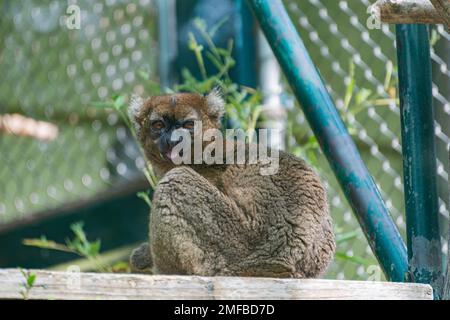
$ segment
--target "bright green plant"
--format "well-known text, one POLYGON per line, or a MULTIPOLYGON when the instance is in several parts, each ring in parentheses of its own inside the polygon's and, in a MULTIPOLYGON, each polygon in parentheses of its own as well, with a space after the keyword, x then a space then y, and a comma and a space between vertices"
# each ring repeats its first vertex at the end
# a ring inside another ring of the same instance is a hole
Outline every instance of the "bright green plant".
POLYGON ((36 274, 32 272, 29 270, 25 270, 21 268, 20 267, 20 271, 24 279, 24 281, 22 284, 22 289, 20 292, 21 295, 24 300, 28 300, 30 291, 34 286, 36 279, 36 274))
POLYGON ((261 115, 262 105, 262 95, 259 90, 236 84, 231 79, 229 73, 236 63, 232 56, 233 48, 233 41, 229 40, 227 48, 220 48, 215 45, 212 38, 219 27, 215 26, 208 30, 206 24, 201 19, 196 19, 194 23, 202 38, 208 45, 208 50, 199 44, 193 33, 189 33, 189 48, 194 52, 202 79, 195 78, 187 68, 182 71, 182 76, 183 80, 181 84, 175 86, 173 92, 185 91, 206 94, 215 88, 219 88, 223 94, 225 101, 226 116, 231 120, 232 125, 247 131, 252 131, 256 129, 257 122, 261 115), (208 74, 205 68, 204 56, 213 64, 216 70, 212 73, 208 74))
MULTIPOLYGON (((357 88, 356 83, 355 66, 352 60, 350 60, 349 67, 349 80, 345 88, 343 106, 339 111, 341 117, 348 130, 349 134, 355 138, 360 128, 356 118, 361 112, 366 110, 370 107, 385 107, 393 103, 398 104, 397 94, 393 75, 396 69, 391 60, 387 62, 385 73, 384 89, 388 94, 387 98, 382 96, 370 89, 364 88, 357 88)), ((297 126, 298 109, 288 110, 288 122, 287 129, 288 147, 288 151, 296 155, 304 158, 317 169, 319 169, 318 159, 318 155, 320 148, 317 140, 311 132, 297 126)))
POLYGON ((350 255, 343 251, 338 248, 342 247, 346 243, 357 239, 363 236, 362 231, 358 230, 347 232, 342 232, 339 228, 336 232, 336 244, 338 249, 335 254, 335 259, 341 261, 351 262, 360 265, 368 266, 372 263, 369 260, 357 255, 350 255))
POLYGON ((89 241, 84 230, 84 226, 83 222, 78 222, 71 225, 70 228, 73 234, 73 239, 67 239, 64 244, 58 243, 52 240, 48 240, 45 236, 41 236, 41 238, 35 239, 24 239, 23 242, 24 245, 36 247, 44 249, 54 250, 64 252, 72 253, 92 261, 98 271, 111 272, 112 268, 104 265, 99 261, 99 257, 101 246, 101 241, 98 239, 94 241, 89 241))

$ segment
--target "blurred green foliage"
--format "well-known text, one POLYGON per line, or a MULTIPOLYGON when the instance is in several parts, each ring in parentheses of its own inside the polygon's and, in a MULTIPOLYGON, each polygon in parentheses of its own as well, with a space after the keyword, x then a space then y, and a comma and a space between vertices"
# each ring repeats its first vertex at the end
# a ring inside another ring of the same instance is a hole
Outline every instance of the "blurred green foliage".
POLYGON ((71 253, 75 254, 91 261, 99 271, 108 272, 112 272, 112 267, 103 265, 98 259, 101 247, 101 240, 89 241, 84 230, 84 222, 76 222, 71 225, 70 228, 73 234, 73 238, 67 239, 64 244, 59 243, 47 239, 46 236, 42 236, 38 239, 24 239, 23 244, 25 245, 39 248, 71 253))

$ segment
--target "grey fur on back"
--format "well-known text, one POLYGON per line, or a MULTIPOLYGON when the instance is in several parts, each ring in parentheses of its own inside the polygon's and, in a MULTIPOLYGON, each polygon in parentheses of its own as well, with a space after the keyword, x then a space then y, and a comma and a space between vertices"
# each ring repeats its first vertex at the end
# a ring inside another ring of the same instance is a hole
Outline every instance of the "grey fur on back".
POLYGON ((198 168, 185 166, 177 167, 168 171, 160 181, 154 194, 150 220, 150 250, 153 272, 165 274, 248 276, 286 277, 307 278, 320 276, 326 269, 334 254, 335 244, 325 190, 316 174, 301 160, 289 154, 280 152, 280 167, 277 174, 270 176, 261 176, 257 165, 250 166, 228 165, 219 173, 214 174, 215 169, 201 166, 198 168))

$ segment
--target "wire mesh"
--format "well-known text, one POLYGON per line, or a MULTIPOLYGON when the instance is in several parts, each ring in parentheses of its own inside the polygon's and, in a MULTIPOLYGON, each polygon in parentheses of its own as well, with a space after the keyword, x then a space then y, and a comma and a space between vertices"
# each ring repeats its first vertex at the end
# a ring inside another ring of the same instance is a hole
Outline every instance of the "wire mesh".
MULTIPOLYGON (((372 28, 369 19, 368 8, 372 3, 367 0, 337 1, 311 0, 306 1, 286 0, 284 2, 313 60, 320 71, 337 106, 346 119, 347 125, 354 128, 353 137, 363 158, 378 186, 394 221, 404 237, 406 230, 404 215, 404 196, 403 191, 399 104, 393 97, 392 87, 385 84, 388 64, 396 65, 395 36, 394 27, 382 23, 379 28, 372 28), (354 64, 355 91, 369 90, 381 100, 386 99, 388 103, 381 105, 371 105, 348 117, 345 100, 348 83, 352 80, 350 64, 354 64)), ((439 209, 441 216, 442 235, 446 234, 448 222, 448 161, 450 98, 450 73, 447 66, 450 61, 449 35, 441 25, 433 28, 431 56, 433 71, 433 92, 436 124, 437 164, 439 203, 439 209)), ((339 244, 340 255, 329 269, 329 276, 341 279, 377 279, 377 265, 369 246, 361 232, 357 237, 339 244)), ((350 209, 325 161, 321 158, 324 180, 328 181, 328 186, 331 210, 337 231, 344 233, 360 229, 350 209)), ((307 126, 303 115, 298 113, 299 124, 307 126)), ((397 88, 396 70, 394 66, 393 82, 397 88)), ((446 252, 446 241, 443 241, 443 251, 446 252)))
POLYGON ((112 0, 104 1, 76 1, 81 11, 81 29, 68 29, 64 18, 68 4, 62 1, 15 1, 1 0, 2 16, 0 24, 2 81, 0 85, 0 115, 17 113, 34 119, 45 120, 58 126, 59 133, 55 141, 41 141, 27 137, 0 134, 0 223, 6 223, 65 203, 94 195, 113 186, 115 181, 132 177, 143 163, 131 141, 129 135, 116 114, 93 108, 91 102, 103 100, 118 93, 131 91, 143 93, 144 89, 136 78, 136 71, 142 69, 156 76, 155 8, 152 1, 143 0, 133 3, 112 0))

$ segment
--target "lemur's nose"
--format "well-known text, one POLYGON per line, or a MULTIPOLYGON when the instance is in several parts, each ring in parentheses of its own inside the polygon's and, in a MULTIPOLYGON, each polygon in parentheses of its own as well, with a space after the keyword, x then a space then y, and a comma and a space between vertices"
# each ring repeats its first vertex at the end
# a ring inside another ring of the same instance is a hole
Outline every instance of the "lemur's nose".
POLYGON ((170 148, 172 148, 180 142, 182 141, 182 136, 178 137, 178 139, 173 139, 170 135, 167 140, 167 143, 170 148))

